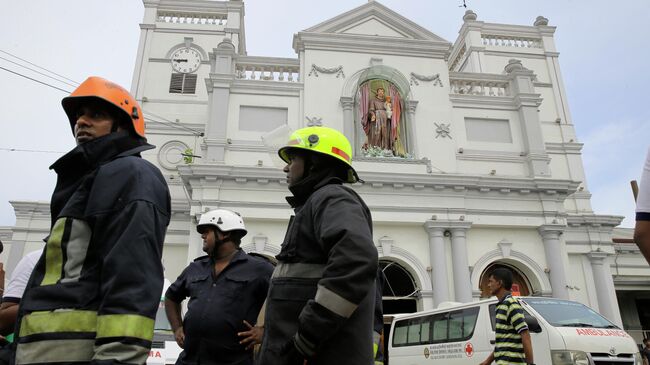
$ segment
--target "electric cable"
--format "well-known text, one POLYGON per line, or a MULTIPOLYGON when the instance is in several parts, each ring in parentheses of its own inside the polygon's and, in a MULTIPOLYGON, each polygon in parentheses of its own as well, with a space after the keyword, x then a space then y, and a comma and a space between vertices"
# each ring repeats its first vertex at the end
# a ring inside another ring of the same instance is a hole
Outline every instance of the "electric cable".
POLYGON ((64 81, 58 79, 39 71, 33 69, 29 67, 25 66, 13 61, 6 58, 0 56, 0 59, 4 60, 11 63, 27 69, 31 71, 39 74, 52 79, 58 82, 60 82, 73 87, 76 87, 77 85, 64 81))
POLYGON ((22 77, 26 78, 30 80, 44 85, 64 92, 69 94, 71 92, 67 90, 62 89, 53 85, 47 83, 30 77, 14 71, 5 68, 1 66, 0 65, 0 69, 4 70, 22 77))
POLYGON ((79 83, 64 76, 52 71, 40 66, 33 63, 10 53, 2 50, 0 50, 0 52, 8 55, 27 63, 31 65, 51 73, 62 78, 67 80, 77 85, 79 84, 79 83))

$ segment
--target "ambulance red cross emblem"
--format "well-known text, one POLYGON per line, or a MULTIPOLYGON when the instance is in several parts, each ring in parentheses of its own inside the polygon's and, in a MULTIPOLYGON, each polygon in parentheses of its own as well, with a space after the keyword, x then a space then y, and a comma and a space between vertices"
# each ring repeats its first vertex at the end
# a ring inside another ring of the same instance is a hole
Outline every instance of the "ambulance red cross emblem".
POLYGON ((471 342, 468 342, 465 347, 465 352, 467 357, 472 357, 474 352, 473 345, 472 346, 471 342))

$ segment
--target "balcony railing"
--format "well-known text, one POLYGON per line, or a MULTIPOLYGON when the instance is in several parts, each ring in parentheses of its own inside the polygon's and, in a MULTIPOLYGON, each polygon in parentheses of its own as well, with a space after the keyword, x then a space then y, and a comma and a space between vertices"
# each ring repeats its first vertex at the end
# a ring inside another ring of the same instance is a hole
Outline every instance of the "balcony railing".
POLYGON ((495 77, 491 79, 487 78, 474 78, 457 72, 456 75, 450 75, 450 94, 468 95, 491 96, 510 96, 510 88, 508 80, 502 80, 495 77))
POLYGON ((227 22, 227 14, 202 14, 168 11, 158 11, 157 16, 157 21, 164 23, 187 24, 212 25, 225 26, 227 22))
POLYGON ((537 38, 520 37, 483 34, 481 36, 482 44, 485 46, 503 46, 507 47, 528 48, 542 48, 542 40, 537 38))
POLYGON ((289 82, 299 82, 300 65, 297 59, 272 58, 260 57, 242 57, 236 61, 236 65, 235 70, 237 79, 244 80, 257 80, 266 81, 289 82))

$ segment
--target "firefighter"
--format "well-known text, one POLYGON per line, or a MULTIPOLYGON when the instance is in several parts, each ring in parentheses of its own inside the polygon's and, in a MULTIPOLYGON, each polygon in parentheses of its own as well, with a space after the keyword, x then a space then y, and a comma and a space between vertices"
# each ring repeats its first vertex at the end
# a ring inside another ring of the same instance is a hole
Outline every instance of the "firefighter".
POLYGON ((286 198, 296 213, 291 218, 280 253, 276 256, 278 263, 272 277, 266 302, 265 325, 259 361, 260 365, 303 364, 305 360, 311 365, 326 364, 373 364, 373 317, 375 301, 375 280, 377 269, 377 252, 372 239, 372 224, 370 210, 356 192, 342 184, 358 182, 359 178, 351 163, 351 145, 339 131, 325 127, 309 127, 298 130, 291 135, 287 144, 278 151, 279 155, 287 164, 284 170, 292 197, 286 198))
POLYGON ((77 146, 50 166, 57 173, 57 182, 51 200, 51 227, 43 254, 34 269, 20 304, 16 336, 15 364, 61 364, 65 363, 104 364, 141 364, 146 361, 152 342, 155 315, 159 304, 163 283, 162 251, 166 228, 170 220, 171 206, 168 187, 160 171, 152 164, 141 158, 140 153, 155 148, 146 142, 144 120, 141 108, 133 97, 119 85, 98 77, 90 77, 61 102, 68 118, 77 146))
POLYGON ((178 344, 183 350, 175 364, 182 365, 189 364, 220 365, 224 364, 253 365, 253 347, 240 342, 238 334, 255 324, 266 295, 273 267, 268 261, 248 254, 240 248, 241 239, 247 233, 242 216, 232 211, 221 208, 202 214, 197 229, 203 239, 203 249, 208 255, 200 257, 190 264, 167 290, 165 296, 165 309, 178 344), (181 302, 189 296, 188 311, 183 321, 181 315, 181 302))

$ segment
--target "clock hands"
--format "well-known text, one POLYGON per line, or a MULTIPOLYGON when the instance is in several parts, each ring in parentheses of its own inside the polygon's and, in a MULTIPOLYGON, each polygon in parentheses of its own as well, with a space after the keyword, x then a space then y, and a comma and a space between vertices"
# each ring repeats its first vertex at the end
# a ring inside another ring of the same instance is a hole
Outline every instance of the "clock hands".
POLYGON ((174 59, 171 61, 179 63, 182 62, 188 62, 188 60, 186 59, 174 59))

